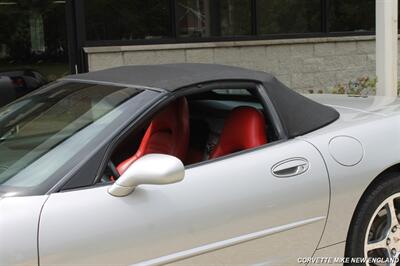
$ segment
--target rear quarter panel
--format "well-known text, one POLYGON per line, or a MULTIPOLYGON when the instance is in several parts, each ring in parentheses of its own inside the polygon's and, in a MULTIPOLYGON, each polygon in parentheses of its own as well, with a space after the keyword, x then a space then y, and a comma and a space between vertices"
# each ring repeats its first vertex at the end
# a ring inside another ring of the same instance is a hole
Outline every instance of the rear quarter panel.
POLYGON ((347 234, 353 214, 362 195, 374 179, 385 170, 394 165, 400 163, 400 115, 394 115, 388 116, 376 113, 374 114, 367 112, 348 112, 345 110, 341 110, 341 116, 340 120, 322 129, 307 135, 300 138, 314 145, 321 153, 324 158, 329 174, 331 199, 328 218, 324 234, 319 245, 320 248, 346 241, 347 234), (364 153, 361 161, 356 166, 344 166, 335 161, 330 153, 329 147, 329 143, 332 138, 338 136, 349 136, 355 138, 362 144, 364 153))

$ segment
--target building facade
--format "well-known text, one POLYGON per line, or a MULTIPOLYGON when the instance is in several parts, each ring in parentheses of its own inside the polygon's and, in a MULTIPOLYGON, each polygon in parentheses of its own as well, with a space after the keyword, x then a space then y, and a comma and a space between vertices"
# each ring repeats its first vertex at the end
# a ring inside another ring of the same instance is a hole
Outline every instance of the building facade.
POLYGON ((365 75, 373 77, 375 73, 375 43, 374 38, 375 16, 375 0, 147 0, 76 0, 56 1, 0 0, 0 68, 27 67, 38 68, 53 78, 69 73, 90 71, 128 64, 148 64, 193 62, 226 64, 270 72, 292 88, 304 91, 315 90, 325 90, 340 83, 346 83, 365 75), (15 22, 16 15, 20 18, 15 22))

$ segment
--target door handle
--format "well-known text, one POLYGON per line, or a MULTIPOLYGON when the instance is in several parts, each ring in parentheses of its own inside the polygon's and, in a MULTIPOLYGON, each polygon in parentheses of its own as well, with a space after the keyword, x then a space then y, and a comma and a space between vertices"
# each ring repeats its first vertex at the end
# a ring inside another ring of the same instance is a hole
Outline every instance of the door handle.
POLYGON ((280 162, 274 165, 271 170, 273 175, 277 177, 282 178, 290 177, 300 175, 306 172, 309 168, 309 164, 307 160, 303 158, 291 158, 293 159, 288 159, 280 162))

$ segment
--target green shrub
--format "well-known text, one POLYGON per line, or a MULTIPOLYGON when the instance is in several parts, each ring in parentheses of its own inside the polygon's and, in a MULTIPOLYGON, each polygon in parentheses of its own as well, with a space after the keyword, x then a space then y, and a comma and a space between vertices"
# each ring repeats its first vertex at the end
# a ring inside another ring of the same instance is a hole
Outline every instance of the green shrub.
POLYGON ((344 94, 360 96, 375 95, 376 91, 377 77, 371 78, 365 74, 364 76, 360 77, 355 80, 351 80, 346 84, 339 84, 333 87, 328 89, 328 92, 335 94, 344 94))
MULTIPOLYGON (((342 94, 346 94, 352 96, 362 96, 375 95, 376 93, 377 78, 372 76, 372 78, 367 75, 365 75, 350 81, 346 84, 344 83, 340 83, 332 87, 327 88, 325 91, 321 90, 318 90, 317 93, 321 93, 342 94)), ((397 91, 400 96, 400 82, 399 82, 397 91)), ((316 90, 309 90, 308 93, 316 93, 316 90)))

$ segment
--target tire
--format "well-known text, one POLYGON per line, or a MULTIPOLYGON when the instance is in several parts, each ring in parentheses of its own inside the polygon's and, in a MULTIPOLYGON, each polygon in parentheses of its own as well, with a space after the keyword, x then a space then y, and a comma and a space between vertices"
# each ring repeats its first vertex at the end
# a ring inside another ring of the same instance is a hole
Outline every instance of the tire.
POLYGON ((400 217, 400 174, 394 173, 388 175, 371 185, 364 194, 358 205, 351 224, 346 243, 345 257, 350 260, 346 265, 395 265, 400 253, 400 226, 398 217, 400 217), (380 256, 382 260, 386 260, 383 264, 371 261, 362 261, 362 259, 378 259, 380 256), (391 216, 394 210, 395 216, 391 216))

